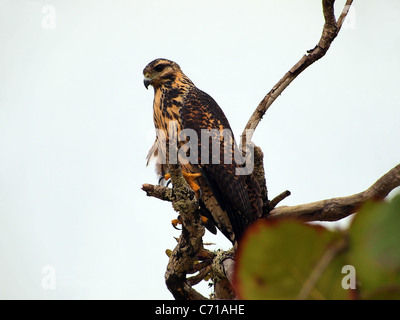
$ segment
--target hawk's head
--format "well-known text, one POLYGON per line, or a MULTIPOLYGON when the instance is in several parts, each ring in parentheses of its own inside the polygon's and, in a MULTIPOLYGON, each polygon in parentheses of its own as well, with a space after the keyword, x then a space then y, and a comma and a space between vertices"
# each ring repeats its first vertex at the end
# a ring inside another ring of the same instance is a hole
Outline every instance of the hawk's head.
POLYGON ((181 70, 178 64, 170 60, 164 59, 156 59, 148 64, 143 70, 144 78, 144 84, 147 89, 150 84, 155 88, 159 87, 166 83, 174 81, 178 73, 181 73, 181 70))

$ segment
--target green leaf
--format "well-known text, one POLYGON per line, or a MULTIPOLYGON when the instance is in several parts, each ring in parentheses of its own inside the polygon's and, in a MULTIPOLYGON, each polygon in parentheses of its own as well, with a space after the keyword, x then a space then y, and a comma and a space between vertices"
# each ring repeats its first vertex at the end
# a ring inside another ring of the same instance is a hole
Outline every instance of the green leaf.
POLYGON ((400 286, 400 195, 387 202, 370 202, 363 206, 360 211, 354 219, 350 228, 350 261, 354 265, 361 291, 361 298, 372 299, 395 297, 399 298, 400 286))
POLYGON ((298 298, 325 299, 347 299, 350 291, 342 289, 341 282, 344 275, 340 272, 345 264, 345 255, 333 251, 343 239, 343 234, 330 231, 322 227, 289 220, 289 221, 272 222, 258 221, 246 234, 239 248, 236 265, 235 280, 235 289, 240 298, 245 299, 294 299, 298 298))

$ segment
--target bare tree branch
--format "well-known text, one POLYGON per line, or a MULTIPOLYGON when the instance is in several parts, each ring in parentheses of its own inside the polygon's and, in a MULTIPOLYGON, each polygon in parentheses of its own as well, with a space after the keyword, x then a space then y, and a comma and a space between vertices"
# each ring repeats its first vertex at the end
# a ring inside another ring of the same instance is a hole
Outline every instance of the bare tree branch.
POLYGON ((277 205, 278 203, 282 201, 286 198, 291 195, 291 192, 288 190, 286 190, 280 194, 270 201, 269 206, 270 210, 274 209, 277 205))
POLYGON ((322 3, 325 22, 320 40, 314 49, 307 51, 307 54, 302 57, 278 82, 263 99, 259 104, 253 113, 246 125, 241 136, 241 145, 243 149, 250 140, 251 142, 254 131, 249 131, 246 139, 246 130, 255 130, 268 109, 272 104, 297 76, 309 66, 324 56, 328 50, 331 44, 338 34, 345 18, 349 10, 353 0, 347 0, 346 4, 337 23, 334 14, 334 4, 335 0, 323 0, 322 3))
POLYGON ((334 198, 295 206, 281 206, 274 209, 270 212, 269 219, 292 218, 300 219, 304 221, 336 221, 348 216, 351 214, 356 212, 360 206, 369 200, 378 199, 376 200, 383 199, 394 189, 400 186, 400 163, 375 182, 371 187, 364 191, 351 196, 334 198))
POLYGON ((147 184, 143 184, 142 186, 142 190, 145 191, 147 196, 154 197, 164 201, 166 201, 173 202, 172 189, 170 188, 158 185, 147 184))
POLYGON ((337 22, 337 26, 339 29, 340 30, 345 19, 350 9, 353 2, 353 0, 347 0, 345 5, 339 18, 337 22))

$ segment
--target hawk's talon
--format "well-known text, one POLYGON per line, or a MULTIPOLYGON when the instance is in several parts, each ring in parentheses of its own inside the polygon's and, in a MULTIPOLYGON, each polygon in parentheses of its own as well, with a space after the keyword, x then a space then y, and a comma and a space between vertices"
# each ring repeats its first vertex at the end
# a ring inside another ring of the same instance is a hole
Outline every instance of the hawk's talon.
POLYGON ((168 174, 165 175, 160 177, 158 181, 158 185, 160 185, 164 186, 164 183, 161 182, 164 181, 166 182, 165 186, 168 187, 171 182, 170 175, 168 174))
POLYGON ((168 187, 171 182, 171 178, 170 174, 166 174, 160 178, 160 182, 162 180, 166 181, 166 185, 164 186, 168 187))
POLYGON ((201 188, 198 189, 199 196, 197 197, 198 199, 202 198, 203 193, 201 188))
MULTIPOLYGON (((195 181, 197 178, 202 176, 202 174, 200 173, 189 173, 182 171, 182 174, 184 178, 189 185, 192 190, 196 193, 196 196, 199 192, 199 197, 197 198, 201 198, 202 194, 201 188, 200 187, 195 181)), ((171 182, 171 176, 168 172, 167 174, 166 174, 159 180, 163 179, 168 182, 167 183, 166 186, 168 187, 171 182)))
POLYGON ((172 226, 177 230, 182 230, 178 228, 177 227, 178 224, 182 224, 181 219, 181 218, 179 215, 177 219, 173 219, 171 222, 172 226))
MULTIPOLYGON (((173 227, 177 230, 182 230, 177 227, 178 224, 182 224, 181 216, 176 217, 178 218, 172 220, 171 223, 173 227)), ((206 225, 209 220, 208 218, 202 215, 200 215, 200 218, 203 225, 206 225)))
POLYGON ((200 186, 194 181, 199 177, 203 176, 202 175, 201 173, 187 173, 183 171, 182 170, 182 174, 186 181, 195 193, 196 192, 200 189, 200 186))

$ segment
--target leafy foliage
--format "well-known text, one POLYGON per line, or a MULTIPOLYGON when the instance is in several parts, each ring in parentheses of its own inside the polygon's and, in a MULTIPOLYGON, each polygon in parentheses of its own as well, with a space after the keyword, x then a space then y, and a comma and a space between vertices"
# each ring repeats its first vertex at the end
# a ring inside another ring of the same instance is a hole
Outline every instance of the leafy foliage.
POLYGON ((321 226, 307 224, 293 220, 275 222, 261 221, 255 224, 245 236, 238 251, 235 276, 235 289, 240 298, 245 299, 399 299, 400 296, 400 195, 387 202, 370 202, 363 206, 346 231, 329 230, 321 226))
POLYGON ((351 246, 349 252, 349 256, 357 271, 357 275, 362 293, 361 297, 374 299, 383 298, 387 299, 392 298, 400 298, 400 195, 393 199, 390 203, 367 203, 355 218, 350 229, 350 240, 351 246))

